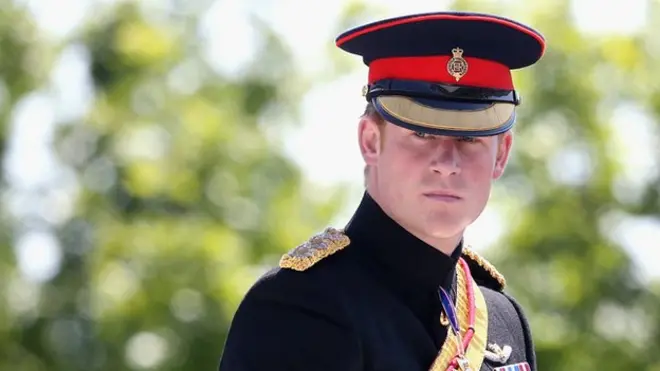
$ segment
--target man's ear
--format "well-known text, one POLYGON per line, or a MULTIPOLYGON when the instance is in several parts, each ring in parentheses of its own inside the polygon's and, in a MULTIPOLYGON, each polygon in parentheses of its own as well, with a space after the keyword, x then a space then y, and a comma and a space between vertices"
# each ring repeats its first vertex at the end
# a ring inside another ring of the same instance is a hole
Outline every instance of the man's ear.
POLYGON ((497 137, 497 150, 494 169, 493 172, 493 179, 498 179, 501 177, 508 162, 513 142, 513 133, 509 131, 497 137))
POLYGON ((381 130, 384 125, 380 125, 371 118, 365 115, 360 121, 358 127, 358 137, 360 150, 366 165, 372 166, 376 164, 381 148, 381 142, 382 136, 381 130))

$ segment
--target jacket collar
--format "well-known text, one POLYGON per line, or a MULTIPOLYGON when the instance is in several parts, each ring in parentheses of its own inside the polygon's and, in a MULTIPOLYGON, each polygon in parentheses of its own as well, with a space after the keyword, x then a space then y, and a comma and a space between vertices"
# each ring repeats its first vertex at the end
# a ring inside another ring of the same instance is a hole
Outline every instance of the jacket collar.
POLYGON ((462 252, 462 241, 450 257, 413 235, 388 216, 371 196, 366 191, 361 202, 345 230, 358 254, 370 261, 397 289, 406 291, 422 289, 430 289, 437 290, 441 285, 450 292, 453 285, 456 264, 462 252))

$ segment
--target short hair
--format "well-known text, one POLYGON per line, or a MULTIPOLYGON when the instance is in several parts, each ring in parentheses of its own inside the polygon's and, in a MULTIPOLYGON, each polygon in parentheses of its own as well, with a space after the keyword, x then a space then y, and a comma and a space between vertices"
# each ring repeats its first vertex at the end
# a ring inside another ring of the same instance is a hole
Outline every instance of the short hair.
POLYGON ((383 117, 376 109, 373 103, 372 102, 368 102, 366 106, 362 115, 362 117, 367 117, 375 121, 377 124, 381 125, 381 124, 385 123, 385 119, 383 117))

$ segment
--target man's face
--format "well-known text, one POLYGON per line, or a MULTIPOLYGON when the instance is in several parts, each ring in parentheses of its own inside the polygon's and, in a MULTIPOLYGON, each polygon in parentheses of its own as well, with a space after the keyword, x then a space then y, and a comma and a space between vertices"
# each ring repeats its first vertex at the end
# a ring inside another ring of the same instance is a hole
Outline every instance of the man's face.
POLYGON ((502 175, 512 144, 511 133, 490 137, 449 137, 428 135, 414 132, 389 123, 379 124, 366 117, 360 124, 360 144, 363 156, 370 167, 370 177, 369 192, 384 210, 402 226, 420 238, 429 241, 458 237, 482 213, 490 194, 492 181, 502 175))

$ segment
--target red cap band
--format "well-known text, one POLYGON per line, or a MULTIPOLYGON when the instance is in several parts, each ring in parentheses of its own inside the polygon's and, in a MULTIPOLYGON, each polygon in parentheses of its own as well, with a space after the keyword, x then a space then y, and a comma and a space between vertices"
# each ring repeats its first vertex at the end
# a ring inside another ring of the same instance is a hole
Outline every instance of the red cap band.
POLYGON ((468 66, 467 73, 457 82, 455 77, 451 75, 447 69, 447 64, 453 56, 412 57, 398 57, 379 59, 370 62, 368 80, 370 84, 381 79, 403 79, 462 85, 507 90, 513 90, 513 82, 511 72, 507 66, 493 61, 470 57, 463 57, 468 66))

